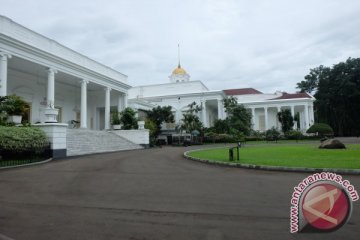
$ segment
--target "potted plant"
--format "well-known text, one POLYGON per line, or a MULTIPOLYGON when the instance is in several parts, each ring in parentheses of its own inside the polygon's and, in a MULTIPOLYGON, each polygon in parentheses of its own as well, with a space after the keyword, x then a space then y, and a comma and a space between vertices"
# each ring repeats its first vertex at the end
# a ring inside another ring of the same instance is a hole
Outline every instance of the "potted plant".
POLYGON ((23 100, 20 96, 14 95, 10 95, 8 96, 2 97, 0 100, 0 111, 4 111, 8 114, 7 120, 8 122, 12 122, 16 124, 21 124, 22 116, 28 106, 28 103, 23 100))
POLYGON ((112 115, 112 121, 113 129, 115 130, 119 130, 121 129, 121 125, 120 116, 119 117, 120 113, 118 112, 113 112, 112 115))

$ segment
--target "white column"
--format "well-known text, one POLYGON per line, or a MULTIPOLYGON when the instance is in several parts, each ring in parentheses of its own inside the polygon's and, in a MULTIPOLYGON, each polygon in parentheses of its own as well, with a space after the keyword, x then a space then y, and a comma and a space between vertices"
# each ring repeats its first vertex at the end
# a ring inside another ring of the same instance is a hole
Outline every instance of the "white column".
POLYGON ((201 110, 202 114, 202 120, 204 127, 207 127, 206 111, 206 101, 204 100, 201 101, 202 105, 202 112, 201 110))
POLYGON ((252 118, 251 119, 252 129, 255 130, 255 109, 253 106, 251 109, 252 118))
POLYGON ((309 127, 309 121, 310 123, 309 118, 309 113, 308 104, 306 104, 304 105, 304 109, 305 117, 304 115, 305 119, 305 129, 306 131, 309 127))
POLYGON ((51 108, 54 109, 55 101, 55 75, 57 72, 58 71, 52 68, 48 68, 48 77, 47 94, 47 108, 51 108))
POLYGON ((264 107, 265 121, 265 130, 268 130, 269 129, 268 124, 268 108, 266 107, 264 107))
POLYGON ((122 111, 122 106, 123 98, 122 94, 119 94, 118 99, 117 107, 117 111, 120 112, 122 111))
POLYGON ((218 119, 223 119, 223 111, 222 106, 223 108, 222 104, 222 100, 217 99, 219 100, 217 100, 218 112, 218 119))
POLYGON ((314 113, 313 104, 310 105, 310 111, 309 109, 310 113, 310 126, 314 124, 314 113))
MULTIPOLYGON (((279 128, 281 128, 281 124, 278 118, 278 115, 276 115, 276 118, 277 128, 281 129, 279 128)), ((277 106, 277 113, 281 112, 281 106, 277 106)))
POLYGON ((11 58, 11 55, 3 52, 0 52, 0 96, 6 96, 7 94, 7 77, 8 63, 8 59, 11 58))
POLYGON ((87 128, 87 84, 90 83, 86 80, 82 80, 81 83, 81 111, 80 118, 81 116, 80 123, 80 127, 83 128, 87 128))
MULTIPOLYGON (((295 106, 293 104, 291 107, 291 114, 294 120, 295 116, 295 111, 294 110, 295 106)), ((295 119, 294 122, 293 120, 294 124, 293 128, 296 129, 297 129, 296 123, 295 119)))
POLYGON ((111 129, 110 128, 110 93, 111 89, 110 87, 106 87, 104 88, 105 92, 105 123, 104 127, 105 125, 105 130, 111 129))
POLYGON ((127 91, 124 95, 124 109, 128 107, 128 94, 127 91))

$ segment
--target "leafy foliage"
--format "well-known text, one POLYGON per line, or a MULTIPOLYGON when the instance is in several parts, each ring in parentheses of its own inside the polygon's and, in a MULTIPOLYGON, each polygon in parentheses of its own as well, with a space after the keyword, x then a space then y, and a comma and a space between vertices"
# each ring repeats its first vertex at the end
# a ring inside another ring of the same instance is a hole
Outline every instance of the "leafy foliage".
POLYGON ((137 129, 138 127, 137 122, 136 113, 132 108, 128 107, 121 111, 120 123, 123 124, 122 129, 126 130, 133 129, 137 129))
POLYGON ((316 100, 314 104, 316 111, 317 122, 323 122, 328 124, 333 128, 335 135, 343 136, 360 135, 360 126, 359 122, 360 116, 360 58, 348 58, 345 62, 341 62, 330 67, 320 66, 314 69, 310 69, 310 73, 306 76, 304 81, 298 83, 298 88, 302 91, 310 92, 314 91, 316 100))
POLYGON ((0 97, 0 112, 6 111, 5 112, 9 115, 23 115, 27 107, 29 107, 28 103, 23 100, 20 96, 14 95, 10 95, 8 96, 0 97))
POLYGON ((289 109, 283 109, 277 114, 278 118, 278 119, 281 124, 281 128, 284 133, 286 133, 293 128, 294 124, 294 120, 289 109))
POLYGON ((286 138, 290 140, 295 140, 297 141, 304 138, 304 136, 301 131, 293 130, 291 130, 286 133, 286 138))
POLYGON ((236 131, 244 133, 245 135, 249 135, 251 128, 251 112, 242 105, 238 104, 237 100, 238 99, 232 96, 231 97, 225 98, 223 101, 225 109, 228 115, 225 122, 221 122, 227 124, 227 126, 223 126, 223 128, 229 130, 225 133, 230 133, 236 131))
POLYGON ((160 134, 161 130, 161 124, 165 122, 172 123, 175 121, 174 118, 174 116, 171 110, 172 107, 170 106, 164 106, 162 107, 158 106, 150 110, 146 110, 147 118, 153 122, 156 126, 156 137, 160 134))
POLYGON ((333 133, 333 129, 328 124, 322 123, 317 123, 313 125, 305 132, 310 133, 315 133, 321 135, 327 134, 331 134, 333 133))
POLYGON ((116 111, 115 111, 111 113, 112 121, 111 121, 113 125, 117 125, 121 124, 121 120, 120 119, 121 113, 116 111))
POLYGON ((28 156, 28 157, 42 154, 48 146, 49 143, 45 134, 41 129, 33 127, 10 127, 0 126, 0 155, 7 159, 14 158, 21 156, 28 156))
POLYGON ((271 127, 273 128, 267 130, 266 133, 266 140, 269 141, 278 141, 280 138, 280 133, 275 127, 271 127))
POLYGON ((145 122, 144 128, 149 130, 150 145, 153 146, 155 145, 156 141, 156 134, 157 128, 155 123, 149 119, 146 119, 145 122))
POLYGON ((189 109, 183 114, 182 124, 181 125, 181 129, 184 130, 189 133, 193 132, 194 130, 201 131, 203 127, 203 125, 199 118, 195 113, 197 113, 203 109, 195 103, 197 102, 194 102, 188 105, 189 109))

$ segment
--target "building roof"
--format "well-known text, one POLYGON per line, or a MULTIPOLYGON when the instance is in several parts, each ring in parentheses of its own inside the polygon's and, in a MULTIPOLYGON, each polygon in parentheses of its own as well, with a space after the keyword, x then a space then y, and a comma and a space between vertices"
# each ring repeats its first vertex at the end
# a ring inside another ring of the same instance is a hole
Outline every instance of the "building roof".
POLYGON ((239 95, 256 94, 261 94, 263 93, 253 88, 241 88, 239 89, 227 89, 222 91, 224 91, 226 95, 239 95))
POLYGON ((272 99, 268 99, 270 100, 273 100, 288 99, 305 98, 311 98, 311 97, 308 93, 304 92, 305 93, 295 93, 291 94, 287 93, 283 93, 283 95, 272 99))
POLYGON ((181 67, 180 63, 177 68, 171 73, 176 74, 187 74, 185 70, 182 68, 181 67))

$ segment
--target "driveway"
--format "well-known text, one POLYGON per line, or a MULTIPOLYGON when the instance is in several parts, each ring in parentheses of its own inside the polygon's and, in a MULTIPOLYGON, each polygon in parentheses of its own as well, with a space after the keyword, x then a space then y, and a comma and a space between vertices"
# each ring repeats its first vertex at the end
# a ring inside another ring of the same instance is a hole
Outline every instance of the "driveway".
MULTIPOLYGON (((327 234, 298 234, 294 235, 289 233, 289 219, 290 197, 294 188, 308 173, 296 173, 272 172, 213 166, 187 160, 182 157, 182 153, 189 148, 164 147, 160 149, 138 150, 87 156, 55 161, 46 164, 24 168, 0 171, 0 239, 37 240, 62 239, 66 240, 77 239, 95 240, 124 239, 138 240, 161 239, 291 239, 359 239, 360 233, 360 201, 354 203, 352 216, 350 222, 336 232, 327 234)), ((345 176, 357 189, 360 193, 360 176, 345 176)))

